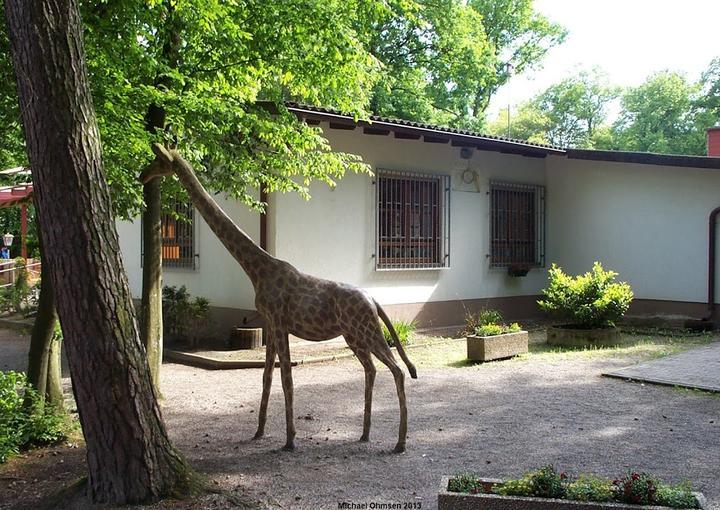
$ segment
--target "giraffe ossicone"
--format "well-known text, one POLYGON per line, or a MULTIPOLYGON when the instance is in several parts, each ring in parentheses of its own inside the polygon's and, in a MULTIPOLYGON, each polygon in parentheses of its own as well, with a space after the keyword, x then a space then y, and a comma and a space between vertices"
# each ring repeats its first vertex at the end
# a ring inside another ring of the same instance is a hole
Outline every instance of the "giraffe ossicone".
POLYGON ((389 368, 394 378, 400 407, 400 419, 398 439, 394 452, 405 451, 407 431, 407 410, 403 371, 398 365, 383 335, 380 320, 384 322, 392 336, 399 355, 406 365, 412 378, 417 378, 416 369, 407 356, 390 320, 384 310, 366 291, 354 286, 323 279, 302 273, 290 264, 272 256, 253 242, 218 205, 200 183, 191 166, 177 151, 155 144, 152 149, 157 158, 139 176, 142 182, 167 175, 176 174, 193 204, 225 247, 241 266, 254 286, 256 308, 265 321, 267 341, 262 393, 256 438, 264 436, 270 391, 276 354, 280 361, 281 379, 285 402, 286 428, 286 449, 294 449, 295 429, 293 414, 293 386, 288 338, 289 334, 311 341, 320 341, 343 336, 365 370, 365 400, 362 441, 368 441, 371 422, 372 396, 376 370, 372 360, 373 355, 389 368))

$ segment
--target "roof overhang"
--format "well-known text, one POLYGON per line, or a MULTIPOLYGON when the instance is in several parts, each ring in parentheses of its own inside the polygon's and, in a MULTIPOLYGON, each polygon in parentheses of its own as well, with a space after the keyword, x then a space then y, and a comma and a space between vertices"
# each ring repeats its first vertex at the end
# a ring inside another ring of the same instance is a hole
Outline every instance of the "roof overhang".
POLYGON ((508 139, 464 131, 456 129, 372 116, 368 120, 357 119, 350 115, 344 114, 324 108, 293 104, 287 104, 288 110, 310 124, 322 122, 328 122, 331 129, 343 129, 348 130, 362 127, 365 134, 373 135, 388 136, 392 134, 395 138, 421 140, 427 143, 448 144, 458 147, 469 147, 481 150, 543 158, 550 154, 566 154, 564 149, 536 144, 519 140, 508 139))
POLYGON ((568 149, 566 153, 568 159, 572 159, 628 163, 692 168, 715 169, 720 169, 720 157, 677 155, 662 154, 641 152, 610 151, 575 149, 568 149))

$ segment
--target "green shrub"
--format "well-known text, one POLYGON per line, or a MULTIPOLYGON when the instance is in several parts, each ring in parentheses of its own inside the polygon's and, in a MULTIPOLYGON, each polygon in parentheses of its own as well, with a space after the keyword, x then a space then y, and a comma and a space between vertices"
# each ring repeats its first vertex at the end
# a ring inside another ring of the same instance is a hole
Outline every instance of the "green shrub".
POLYGON ((625 314, 633 298, 632 290, 626 282, 615 282, 616 273, 612 271, 604 271, 600 263, 596 261, 590 272, 574 277, 565 274, 562 269, 554 264, 549 271, 549 286, 543 290, 544 298, 537 302, 542 309, 551 313, 577 327, 588 329, 614 326, 625 314))
POLYGON ((185 341, 193 343, 197 340, 194 332, 198 330, 206 323, 209 312, 209 301, 203 297, 192 298, 184 285, 180 287, 168 286, 163 286, 163 324, 164 336, 170 341, 185 341))
POLYGON ((612 484, 610 481, 590 475, 580 475, 578 479, 567 484, 566 491, 566 498, 570 500, 589 502, 607 502, 612 500, 613 495, 612 484))
POLYGON ((484 492, 483 487, 477 476, 470 474, 459 474, 449 479, 447 491, 451 492, 468 493, 472 494, 484 492))
POLYGON ((511 323, 510 325, 500 324, 488 324, 479 326, 475 329, 474 334, 478 336, 493 336, 521 331, 521 326, 517 323, 511 323))
POLYGON ((23 448, 55 443, 66 438, 67 425, 65 416, 52 406, 45 406, 39 394, 28 383, 25 374, 14 372, 0 372, 0 463, 3 463, 23 448))
MULTIPOLYGON (((392 323, 394 329, 397 334, 401 344, 405 345, 409 343, 413 334, 417 328, 416 321, 393 320, 392 323)), ((394 346, 394 341, 385 323, 381 324, 384 337, 389 346, 394 346)))
MULTIPOLYGON (((611 481, 591 475, 581 475, 573 480, 563 472, 558 473, 551 464, 525 474, 519 479, 511 479, 492 487, 492 492, 499 495, 510 496, 552 498, 592 502, 616 502, 638 504, 660 505, 677 508, 698 508, 698 502, 693 494, 691 485, 687 482, 675 486, 663 484, 653 477, 644 473, 630 472, 622 478, 611 481)), ((483 491, 482 483, 475 474, 460 474, 451 479, 448 486, 448 491, 453 492, 477 493, 483 491)))
POLYGON ((498 310, 482 308, 477 312, 471 312, 466 310, 465 315, 465 334, 471 334, 479 327, 491 324, 502 324, 504 320, 502 315, 498 310))
POLYGON ((686 481, 676 486, 671 486, 663 484, 659 484, 655 497, 655 504, 664 506, 687 509, 698 508, 697 500, 692 493, 692 487, 690 483, 686 481))

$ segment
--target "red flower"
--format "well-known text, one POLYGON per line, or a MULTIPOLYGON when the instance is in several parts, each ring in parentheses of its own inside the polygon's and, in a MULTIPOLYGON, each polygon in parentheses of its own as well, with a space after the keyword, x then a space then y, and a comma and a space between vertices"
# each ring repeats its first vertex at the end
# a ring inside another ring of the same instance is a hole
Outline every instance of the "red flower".
POLYGON ((564 472, 563 471, 560 475, 560 479, 563 480, 567 479, 567 474, 564 472))

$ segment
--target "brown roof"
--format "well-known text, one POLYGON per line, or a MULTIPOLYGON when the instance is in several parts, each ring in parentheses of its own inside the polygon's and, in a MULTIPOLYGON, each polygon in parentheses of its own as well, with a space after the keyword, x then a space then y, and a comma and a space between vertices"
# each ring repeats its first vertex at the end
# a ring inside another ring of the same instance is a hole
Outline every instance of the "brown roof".
POLYGON ((366 134, 379 135, 387 135, 393 132, 396 138, 424 139, 427 143, 450 143, 455 146, 465 146, 485 150, 543 158, 549 155, 564 155, 571 159, 576 159, 682 167, 720 169, 720 157, 662 154, 638 152, 573 149, 498 136, 484 134, 467 130, 371 115, 368 119, 358 119, 334 109, 289 102, 285 104, 288 110, 309 122, 329 121, 332 127, 348 129, 363 127, 366 134))

